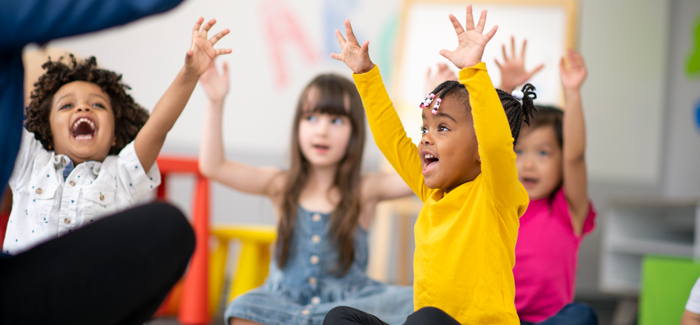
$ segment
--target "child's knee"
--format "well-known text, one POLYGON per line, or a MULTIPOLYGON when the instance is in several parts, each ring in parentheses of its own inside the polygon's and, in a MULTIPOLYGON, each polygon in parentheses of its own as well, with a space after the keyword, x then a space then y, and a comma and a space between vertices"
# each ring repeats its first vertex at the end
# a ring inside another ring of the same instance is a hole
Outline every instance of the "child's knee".
POLYGON ((575 319, 578 321, 574 324, 587 325, 598 325, 599 323, 597 315, 595 311, 591 307, 586 304, 582 303, 571 303, 565 307, 570 315, 573 316, 571 320, 575 319))

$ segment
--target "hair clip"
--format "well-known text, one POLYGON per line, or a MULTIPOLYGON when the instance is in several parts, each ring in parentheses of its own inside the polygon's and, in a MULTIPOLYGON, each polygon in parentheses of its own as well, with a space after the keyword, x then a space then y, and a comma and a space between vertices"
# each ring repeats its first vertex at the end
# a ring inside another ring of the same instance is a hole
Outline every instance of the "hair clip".
POLYGON ((431 93, 423 100, 425 101, 421 102, 420 107, 421 109, 430 106, 430 104, 435 97, 436 96, 432 93, 431 93))
POLYGON ((523 99, 524 95, 525 94, 521 91, 517 90, 513 90, 511 94, 514 98, 521 100, 523 99))
POLYGON ((439 98, 437 99, 432 111, 432 114, 436 115, 439 108, 442 101, 442 100, 443 99, 439 98))

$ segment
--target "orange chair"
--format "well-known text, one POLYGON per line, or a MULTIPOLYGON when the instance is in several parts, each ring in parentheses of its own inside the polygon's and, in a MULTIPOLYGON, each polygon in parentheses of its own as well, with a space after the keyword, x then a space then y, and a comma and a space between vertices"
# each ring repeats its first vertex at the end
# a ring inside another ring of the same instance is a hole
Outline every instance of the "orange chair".
POLYGON ((202 176, 199 172, 197 158, 191 158, 159 156, 157 162, 161 175, 161 184, 157 191, 157 198, 164 201, 167 196, 166 186, 169 174, 190 174, 196 176, 197 182, 193 196, 192 219, 196 240, 196 246, 186 275, 182 281, 182 286, 176 286, 168 296, 155 315, 173 314, 178 310, 178 319, 181 323, 189 325, 209 324, 210 320, 208 295, 209 247, 210 188, 208 179, 202 176))

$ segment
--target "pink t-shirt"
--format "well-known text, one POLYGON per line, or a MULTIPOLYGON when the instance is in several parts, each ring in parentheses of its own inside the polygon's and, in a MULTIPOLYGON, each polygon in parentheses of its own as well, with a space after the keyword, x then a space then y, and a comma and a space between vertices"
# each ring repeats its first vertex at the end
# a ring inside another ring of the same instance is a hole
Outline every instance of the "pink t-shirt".
POLYGON ((574 234, 567 203, 563 189, 558 190, 550 204, 549 198, 531 201, 526 212, 520 219, 520 225, 518 239, 516 245, 516 263, 513 270, 516 289, 515 304, 520 319, 530 322, 540 322, 554 315, 567 304, 573 302, 577 266, 578 250, 582 237, 594 230, 596 213, 591 203, 583 228, 583 235, 579 237, 574 234))

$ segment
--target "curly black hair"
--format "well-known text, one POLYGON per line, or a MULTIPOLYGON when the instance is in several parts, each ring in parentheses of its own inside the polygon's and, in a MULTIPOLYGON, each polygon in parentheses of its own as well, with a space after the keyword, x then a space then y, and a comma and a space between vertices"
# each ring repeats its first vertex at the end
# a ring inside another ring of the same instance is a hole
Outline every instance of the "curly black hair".
MULTIPOLYGON (((520 133, 522 122, 530 126, 530 121, 537 109, 532 100, 537 98, 534 85, 528 83, 522 88, 523 98, 519 100, 508 93, 500 89, 496 89, 498 95, 506 114, 514 141, 513 144, 516 144, 520 133)), ((449 94, 460 94, 464 103, 470 111, 471 109, 468 98, 469 94, 465 86, 457 81, 447 80, 436 87, 421 105, 443 98, 449 94)))
POLYGON ((53 150, 53 138, 49 120, 50 112, 54 94, 64 85, 74 81, 84 81, 93 83, 99 86, 105 93, 109 95, 115 119, 114 127, 116 140, 116 144, 110 149, 109 155, 115 155, 134 139, 141 128, 146 122, 149 116, 148 111, 136 103, 126 91, 132 89, 121 81, 122 76, 112 71, 98 68, 95 57, 90 57, 79 63, 74 55, 70 54, 70 61, 68 65, 62 62, 63 56, 56 61, 51 61, 50 57, 42 66, 46 71, 34 85, 34 89, 31 94, 25 124, 28 131, 34 133, 35 138, 40 141, 45 149, 53 150))

